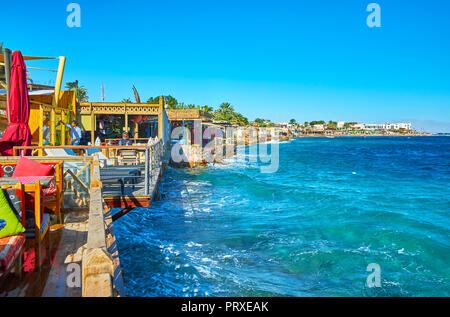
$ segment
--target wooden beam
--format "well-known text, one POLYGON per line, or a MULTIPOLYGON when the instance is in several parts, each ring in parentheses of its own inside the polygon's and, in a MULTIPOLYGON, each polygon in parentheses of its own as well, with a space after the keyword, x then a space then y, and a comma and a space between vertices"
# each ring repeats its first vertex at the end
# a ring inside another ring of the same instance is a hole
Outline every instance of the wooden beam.
POLYGON ((129 113, 125 112, 125 129, 124 127, 125 131, 126 132, 128 133, 128 114, 129 113))
POLYGON ((91 145, 94 145, 95 143, 95 115, 92 111, 91 116, 91 145))
POLYGON ((55 128, 56 122, 56 114, 54 109, 53 108, 50 112, 50 142, 52 145, 56 145, 56 126, 55 128))
POLYGON ((6 114, 8 122, 9 123, 10 122, 9 113, 9 100, 10 86, 11 66, 11 51, 6 48, 2 51, 4 52, 5 72, 7 93, 6 108, 6 114))
POLYGON ((64 56, 60 56, 59 59, 59 63, 56 80, 55 84, 54 101, 54 106, 58 106, 59 104, 60 94, 63 76, 64 71, 65 63, 66 58, 64 56))
MULTIPOLYGON (((63 124, 61 124, 61 145, 66 145, 66 126, 63 124)), ((61 120, 63 120, 63 122, 66 122, 65 113, 64 111, 61 111, 61 120)))
MULTIPOLYGON (((43 138, 44 114, 43 108, 40 105, 39 112, 39 132, 38 130, 39 138, 39 146, 42 147, 43 145, 43 138)), ((43 150, 41 149, 38 150, 38 155, 41 156, 43 156, 43 150)))
POLYGON ((164 112, 163 105, 163 98, 161 95, 159 98, 159 103, 158 120, 158 138, 161 140, 163 140, 163 119, 163 110, 164 112))

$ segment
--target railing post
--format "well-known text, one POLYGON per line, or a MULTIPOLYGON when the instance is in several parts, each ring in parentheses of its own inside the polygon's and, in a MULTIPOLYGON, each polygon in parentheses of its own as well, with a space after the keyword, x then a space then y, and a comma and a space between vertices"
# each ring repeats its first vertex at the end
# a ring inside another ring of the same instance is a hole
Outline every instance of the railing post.
POLYGON ((145 194, 147 197, 149 194, 149 185, 150 187, 149 178, 149 148, 146 148, 145 151, 145 178, 144 182, 145 194))

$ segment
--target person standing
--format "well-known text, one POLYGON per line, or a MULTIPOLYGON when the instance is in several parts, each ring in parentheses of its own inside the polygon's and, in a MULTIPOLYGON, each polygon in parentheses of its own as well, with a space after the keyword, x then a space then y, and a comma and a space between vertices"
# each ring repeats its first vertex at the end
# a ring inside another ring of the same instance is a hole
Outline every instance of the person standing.
POLYGON ((60 119, 59 118, 59 122, 69 128, 70 128, 70 139, 71 145, 77 146, 75 145, 80 145, 81 137, 82 133, 81 132, 80 126, 79 128, 77 121, 73 120, 70 125, 66 123, 65 123, 60 119))

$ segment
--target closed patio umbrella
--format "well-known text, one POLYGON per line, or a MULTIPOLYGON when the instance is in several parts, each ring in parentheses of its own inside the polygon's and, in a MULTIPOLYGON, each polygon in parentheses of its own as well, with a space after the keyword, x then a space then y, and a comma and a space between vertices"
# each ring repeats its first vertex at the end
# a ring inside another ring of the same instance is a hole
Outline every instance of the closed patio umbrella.
MULTIPOLYGON (((32 135, 28 124, 30 113, 30 106, 27 87, 26 68, 23 57, 20 51, 15 51, 13 54, 11 70, 10 87, 10 91, 7 115, 8 121, 8 125, 0 141, 0 154, 4 156, 13 156, 13 146, 29 146, 31 143, 32 135)), ((26 155, 31 151, 25 151, 26 155)))

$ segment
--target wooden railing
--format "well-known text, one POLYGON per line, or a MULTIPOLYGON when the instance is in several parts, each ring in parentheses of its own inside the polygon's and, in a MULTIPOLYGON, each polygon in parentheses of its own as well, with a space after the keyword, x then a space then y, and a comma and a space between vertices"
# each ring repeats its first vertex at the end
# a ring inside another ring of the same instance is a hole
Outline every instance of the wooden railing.
POLYGON ((159 174, 161 170, 162 165, 163 153, 164 149, 163 144, 161 140, 153 144, 146 150, 145 155, 145 178, 144 182, 145 190, 145 195, 154 195, 150 191, 151 187, 155 187, 151 185, 154 184, 158 181, 159 174))
MULTIPOLYGON (((159 140, 149 145, 115 146, 117 145, 97 146, 15 146, 13 150, 15 154, 23 153, 24 150, 34 150, 57 149, 70 149, 75 151, 79 150, 98 149, 106 153, 106 158, 117 158, 117 152, 123 150, 137 150, 141 152, 140 159, 144 160, 145 168, 144 181, 145 195, 151 195, 150 189, 158 178, 161 169, 164 152, 164 146, 162 140, 159 140)), ((77 180, 79 175, 76 173, 72 173, 66 170, 65 175, 69 173, 73 180, 79 184, 85 192, 87 187, 77 180)), ((68 156, 62 157, 66 160, 73 160, 85 158, 89 158, 91 156, 68 156)), ((66 186, 70 186, 72 183, 66 183, 66 186)), ((44 156, 44 158, 53 157, 54 156, 44 156)), ((117 164, 116 159, 112 163, 117 164)))
POLYGON ((90 188, 90 196, 89 219, 87 243, 87 248, 82 260, 82 297, 110 297, 114 296, 113 286, 114 266, 112 257, 107 248, 107 233, 105 227, 105 216, 102 193, 102 184, 100 180, 100 165, 96 157, 93 164, 90 188))

